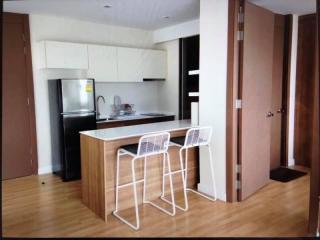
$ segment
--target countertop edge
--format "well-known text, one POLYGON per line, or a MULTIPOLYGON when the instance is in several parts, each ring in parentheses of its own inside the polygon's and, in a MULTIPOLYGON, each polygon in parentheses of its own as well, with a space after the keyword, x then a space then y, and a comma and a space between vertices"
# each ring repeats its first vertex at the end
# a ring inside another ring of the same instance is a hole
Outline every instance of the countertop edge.
MULTIPOLYGON (((83 132, 80 132, 80 134, 97 139, 104 141, 113 141, 125 139, 130 138, 136 137, 140 137, 144 135, 142 134, 143 135, 139 134, 135 134, 129 135, 123 137, 119 137, 109 138, 107 139, 94 136, 91 135, 83 132)), ((167 130, 169 132, 175 131, 186 130, 191 128, 191 125, 190 127, 186 127, 178 128, 167 130)), ((157 133, 162 132, 164 131, 155 131, 153 132, 148 132, 148 134, 153 134, 157 133)))
POLYGON ((138 120, 146 119, 159 118, 172 117, 176 117, 176 115, 172 114, 167 114, 169 115, 161 116, 148 116, 136 118, 128 119, 117 119, 113 120, 97 121, 96 124, 112 123, 117 122, 131 121, 138 120))

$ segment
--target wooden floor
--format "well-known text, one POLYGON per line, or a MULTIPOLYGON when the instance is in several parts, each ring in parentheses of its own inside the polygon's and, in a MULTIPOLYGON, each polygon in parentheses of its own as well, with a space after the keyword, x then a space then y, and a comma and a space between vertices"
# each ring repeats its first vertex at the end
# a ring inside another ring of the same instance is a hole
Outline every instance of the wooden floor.
MULTIPOLYGON (((171 217, 148 205, 141 206, 141 230, 135 231, 118 221, 115 217, 111 216, 106 224, 81 203, 80 181, 64 183, 57 177, 50 174, 39 176, 32 176, 3 182, 3 223, 3 235, 9 237, 106 237, 110 236, 125 237, 133 236, 137 237, 178 236, 266 236, 307 236, 309 186, 309 175, 287 183, 282 183, 273 181, 249 199, 240 203, 211 202, 189 192, 190 210, 185 213, 178 210, 176 217, 171 217)), ((130 211, 129 215, 133 216, 130 211)))

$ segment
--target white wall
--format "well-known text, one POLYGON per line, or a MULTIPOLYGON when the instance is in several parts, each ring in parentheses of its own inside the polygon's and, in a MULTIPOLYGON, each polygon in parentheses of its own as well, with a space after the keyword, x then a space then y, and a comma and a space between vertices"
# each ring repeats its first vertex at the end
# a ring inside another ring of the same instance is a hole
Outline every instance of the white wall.
MULTIPOLYGON (((217 188, 217 197, 222 200, 226 201, 226 121, 227 77, 227 49, 228 17, 228 1, 214 0, 201 0, 200 5, 200 86, 199 111, 200 125, 209 125, 213 127, 212 147, 214 167, 216 176, 217 188)), ((208 157, 207 152, 201 149, 200 156, 200 179, 199 190, 211 195, 213 194, 208 162, 208 157)))
MULTIPOLYGON (((37 128, 38 159, 39 173, 51 172, 53 166, 57 164, 52 158, 50 134, 48 91, 47 79, 61 78, 64 77, 70 78, 75 77, 86 77, 86 71, 72 70, 40 70, 37 66, 38 50, 35 44, 41 40, 55 40, 75 42, 104 44, 133 47, 148 48, 154 48, 152 32, 135 29, 111 26, 70 19, 65 18, 37 15, 30 15, 30 24, 31 44, 33 59, 34 91, 35 95, 36 120, 37 128)), ((150 92, 145 90, 145 95, 137 95, 143 97, 150 92)), ((152 90, 150 93, 153 94, 152 90)))
POLYGON ((158 43, 172 40, 191 36, 198 35, 200 31, 199 26, 200 26, 199 19, 198 19, 186 22, 160 29, 157 30, 153 32, 153 39, 154 43, 158 43))
POLYGON ((99 104, 100 108, 100 113, 103 115, 109 115, 111 112, 111 104, 113 104, 114 96, 115 95, 121 96, 121 102, 126 103, 135 104, 134 109, 138 112, 156 112, 160 110, 169 111, 164 109, 160 109, 159 104, 159 92, 161 91, 159 87, 163 83, 159 82, 145 82, 141 83, 96 83, 96 96, 103 95, 106 101, 105 105, 101 100, 99 104))
POLYGON ((165 82, 161 83, 159 90, 159 111, 167 111, 175 113, 177 120, 179 113, 179 39, 158 44, 156 47, 161 50, 167 50, 167 78, 165 82))
POLYGON ((295 105, 296 83, 296 77, 297 61, 298 39, 298 15, 293 15, 293 21, 292 42, 291 59, 290 80, 290 87, 289 94, 290 98, 289 109, 289 124, 288 145, 288 162, 289 166, 293 166, 295 164, 294 155, 294 125, 295 109, 295 105))
POLYGON ((129 47, 153 48, 153 35, 151 31, 146 31, 138 29, 129 28, 95 23, 68 18, 39 15, 32 15, 30 17, 31 30, 34 34, 35 40, 45 40, 50 38, 50 40, 65 41, 84 43, 89 43, 106 44, 129 47))

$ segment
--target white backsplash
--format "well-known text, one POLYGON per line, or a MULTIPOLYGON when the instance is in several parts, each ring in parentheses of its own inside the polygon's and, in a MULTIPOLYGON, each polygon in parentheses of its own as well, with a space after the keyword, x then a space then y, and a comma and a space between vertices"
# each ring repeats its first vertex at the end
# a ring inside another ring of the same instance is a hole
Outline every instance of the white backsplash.
POLYGON ((114 96, 116 95, 120 96, 122 104, 127 103, 134 104, 134 109, 138 112, 158 112, 160 108, 159 103, 159 89, 162 83, 160 82, 145 82, 141 83, 96 83, 95 89, 97 98, 100 94, 105 98, 106 102, 105 104, 100 99, 99 103, 99 107, 101 115, 109 115, 111 111, 111 105, 113 104, 114 96))

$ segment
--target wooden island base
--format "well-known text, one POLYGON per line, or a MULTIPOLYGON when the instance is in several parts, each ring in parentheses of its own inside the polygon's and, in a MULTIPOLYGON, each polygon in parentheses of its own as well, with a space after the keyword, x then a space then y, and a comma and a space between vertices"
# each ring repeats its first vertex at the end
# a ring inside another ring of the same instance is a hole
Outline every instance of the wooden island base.
MULTIPOLYGON (((81 134, 81 171, 82 177, 81 181, 82 187, 82 200, 85 205, 103 219, 107 222, 107 217, 115 208, 115 188, 117 151, 120 146, 131 144, 138 143, 140 137, 134 137, 116 140, 107 141, 81 134)), ((160 197, 161 193, 162 177, 162 156, 156 156, 147 158, 147 183, 146 198, 149 200, 154 200, 160 197)), ((188 186, 194 188, 198 181, 198 149, 193 149, 188 151, 188 186)), ((131 161, 132 157, 128 156, 122 156, 120 163, 120 184, 128 183, 132 181, 131 166, 131 161)), ((134 206, 132 185, 120 190, 119 195, 119 209, 122 210, 130 208, 134 206)), ((170 147, 169 151, 171 162, 172 171, 180 169, 179 154, 179 147, 170 147)), ((136 161, 136 180, 143 179, 143 159, 136 161)), ((181 174, 175 174, 173 178, 174 186, 174 191, 182 191, 182 181, 181 174)), ((142 193, 143 183, 138 183, 137 188, 139 205, 142 201, 142 193)), ((171 131, 171 137, 185 136, 187 130, 171 131)), ((169 177, 166 182, 166 192, 169 193, 169 177)))

